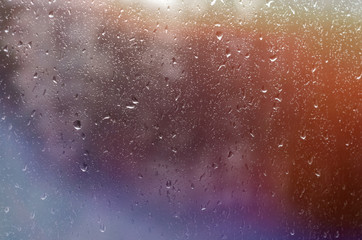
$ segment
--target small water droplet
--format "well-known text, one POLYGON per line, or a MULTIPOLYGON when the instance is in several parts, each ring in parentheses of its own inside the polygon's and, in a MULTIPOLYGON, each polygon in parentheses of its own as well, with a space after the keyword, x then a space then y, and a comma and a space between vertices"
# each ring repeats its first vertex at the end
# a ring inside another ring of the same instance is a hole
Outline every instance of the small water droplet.
POLYGON ((218 164, 216 163, 212 163, 212 165, 211 165, 213 169, 218 169, 218 164))
POLYGON ((127 105, 126 108, 129 109, 134 109, 136 107, 133 105, 127 105))
POLYGON ((302 132, 300 136, 301 139, 304 140, 306 139, 306 131, 302 131, 302 132))
POLYGON ((132 99, 132 103, 136 105, 140 102, 139 101, 134 95, 131 99, 132 99))
POLYGON ((271 62, 275 62, 277 59, 277 55, 271 55, 273 56, 269 56, 271 57, 269 58, 271 62))
POLYGON ((140 173, 138 173, 138 177, 139 179, 143 179, 143 175, 140 173))
POLYGON ((54 18, 54 12, 52 11, 50 11, 48 16, 50 17, 48 18, 54 18))
POLYGON ((321 175, 320 171, 318 170, 316 170, 315 173, 315 175, 319 178, 321 175))
POLYGON ((45 200, 46 200, 48 196, 45 192, 41 197, 40 199, 44 201, 45 200))
POLYGON ((264 86, 263 84, 261 91, 263 93, 267 93, 268 90, 264 87, 264 86))
POLYGON ((220 40, 223 38, 223 33, 221 31, 217 31, 216 34, 217 39, 220 40))
POLYGON ((32 111, 30 116, 33 118, 35 116, 36 110, 34 110, 32 111))
POLYGON ((4 210, 5 213, 7 213, 11 210, 10 209, 9 207, 5 207, 4 210))
POLYGON ((318 106, 318 101, 316 100, 314 100, 314 105, 313 103, 314 108, 316 108, 317 110, 318 106))
POLYGON ((52 79, 55 84, 57 84, 58 83, 56 79, 56 75, 55 77, 54 75, 52 79))
POLYGON ((81 164, 80 168, 82 172, 86 172, 88 169, 88 165, 86 163, 82 163, 84 164, 81 164))
POLYGON ((171 180, 167 180, 166 183, 166 188, 169 189, 171 188, 172 184, 171 180))
POLYGON ((291 229, 290 235, 292 236, 296 235, 295 234, 294 228, 292 231, 291 229))
POLYGON ((103 224, 101 224, 100 227, 100 229, 99 229, 101 233, 104 233, 106 230, 106 226, 103 224))
POLYGON ((206 209, 206 207, 202 207, 201 210, 201 211, 205 211, 206 209))
POLYGON ((34 79, 37 79, 38 77, 38 73, 36 71, 33 76, 34 79))
POLYGON ((228 59, 231 55, 231 52, 229 48, 226 48, 226 56, 228 59))
POLYGON ((77 120, 73 122, 73 125, 76 130, 80 130, 82 126, 81 125, 81 121, 79 120, 77 120))
POLYGON ((271 0, 267 0, 266 3, 267 7, 270 7, 271 5, 271 3, 275 2, 271 0))

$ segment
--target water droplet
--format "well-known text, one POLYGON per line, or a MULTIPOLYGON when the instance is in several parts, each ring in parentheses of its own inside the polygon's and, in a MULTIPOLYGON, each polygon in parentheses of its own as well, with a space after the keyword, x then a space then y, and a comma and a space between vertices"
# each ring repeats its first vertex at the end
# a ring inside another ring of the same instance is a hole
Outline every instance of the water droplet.
POLYGON ((55 84, 57 84, 58 83, 56 79, 56 75, 55 77, 54 75, 52 79, 55 84))
POLYGON ((127 105, 126 108, 129 109, 134 109, 136 107, 133 105, 127 105))
POLYGON ((37 79, 38 77, 38 73, 36 71, 33 76, 34 79, 37 79))
POLYGON ((318 101, 316 100, 314 100, 314 105, 313 103, 314 108, 316 108, 317 110, 318 106, 318 101))
POLYGON ((101 224, 100 227, 100 229, 99 229, 101 233, 104 233, 106 230, 106 226, 103 224, 101 224))
POLYGON ((308 160, 308 164, 311 165, 312 165, 314 157, 312 157, 308 160))
POLYGON ((170 189, 172 185, 171 180, 167 180, 166 183, 166 188, 169 189, 170 189))
POLYGON ((45 200, 46 200, 48 196, 45 192, 41 197, 40 199, 44 201, 45 200))
POLYGON ((52 11, 50 11, 48 16, 50 17, 48 18, 54 18, 54 12, 52 11))
POLYGON ((86 163, 82 163, 84 164, 81 164, 80 168, 82 172, 86 172, 88 169, 88 165, 86 163))
POLYGON ((267 93, 268 90, 266 89, 265 88, 263 84, 261 91, 263 93, 267 93))
POLYGON ((228 59, 231 55, 231 52, 229 48, 226 48, 226 56, 228 59))
POLYGON ((211 165, 213 169, 218 169, 218 164, 216 163, 212 163, 212 165, 211 165))
POLYGON ((302 132, 300 136, 301 139, 304 140, 306 139, 306 131, 302 131, 302 132))
POLYGON ((321 175, 320 171, 318 170, 316 170, 315 173, 315 175, 319 178, 321 175))
POLYGON ((294 236, 295 234, 295 232, 293 228, 290 233, 291 236, 294 236))
POLYGON ((81 128, 81 121, 79 120, 77 120, 73 122, 73 125, 76 130, 80 130, 81 128))
POLYGON ((267 0, 266 3, 267 7, 270 7, 271 3, 275 2, 271 0, 267 0))
POLYGON ((140 102, 138 100, 134 95, 132 98, 132 103, 136 105, 140 102))
POLYGON ((223 38, 223 33, 221 31, 217 31, 216 34, 217 39, 220 40, 223 38))
POLYGON ((206 209, 206 207, 202 207, 201 210, 201 211, 205 211, 206 209))
POLYGON ((277 60, 277 56, 275 55, 271 55, 273 56, 269 56, 271 57, 269 58, 271 62, 275 62, 277 60))
POLYGON ((5 213, 7 213, 11 210, 10 209, 9 207, 5 207, 4 210, 5 213))
POLYGON ((33 110, 31 113, 31 117, 33 118, 35 116, 36 110, 33 110))

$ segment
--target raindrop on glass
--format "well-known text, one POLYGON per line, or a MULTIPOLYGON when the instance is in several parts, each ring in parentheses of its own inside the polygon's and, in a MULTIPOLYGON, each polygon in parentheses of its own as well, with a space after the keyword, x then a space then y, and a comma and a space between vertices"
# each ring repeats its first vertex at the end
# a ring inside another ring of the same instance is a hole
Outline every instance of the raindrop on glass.
POLYGON ((101 233, 104 233, 106 230, 106 226, 103 224, 101 224, 99 229, 101 233))
POLYGON ((73 122, 73 125, 76 130, 80 130, 81 128, 81 121, 79 120, 77 120, 73 122))
POLYGON ((273 55, 269 58, 271 62, 275 62, 277 60, 277 56, 275 55, 273 55))
POLYGON ((88 165, 86 163, 82 163, 84 164, 81 164, 80 168, 82 172, 86 172, 88 169, 88 165))
POLYGON ((5 213, 7 213, 11 210, 10 209, 9 207, 5 207, 4 210, 5 213))
POLYGON ((48 196, 45 192, 41 197, 40 199, 44 201, 45 200, 46 200, 48 196))
POLYGON ((172 184, 171 181, 172 180, 167 180, 166 183, 166 188, 169 189, 170 189, 172 184))
POLYGON ((223 33, 221 31, 217 31, 216 34, 217 39, 220 40, 223 38, 223 33))

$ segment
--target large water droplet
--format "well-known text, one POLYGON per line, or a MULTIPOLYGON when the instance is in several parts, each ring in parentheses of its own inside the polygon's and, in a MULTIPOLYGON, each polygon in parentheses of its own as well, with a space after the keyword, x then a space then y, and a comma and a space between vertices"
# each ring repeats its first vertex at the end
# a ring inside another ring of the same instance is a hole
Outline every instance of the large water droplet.
POLYGON ((54 12, 52 11, 50 11, 48 16, 50 17, 48 18, 54 18, 54 12))

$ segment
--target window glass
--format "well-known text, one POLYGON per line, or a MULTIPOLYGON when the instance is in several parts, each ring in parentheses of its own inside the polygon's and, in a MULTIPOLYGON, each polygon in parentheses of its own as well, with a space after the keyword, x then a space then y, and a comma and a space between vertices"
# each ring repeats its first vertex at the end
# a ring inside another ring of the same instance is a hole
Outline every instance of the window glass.
POLYGON ((217 0, 85 0, 1 0, 0 5, 0 239, 149 239, 235 240, 247 239, 358 239, 362 236, 361 89, 361 23, 362 9, 360 0, 341 1, 217 0))

